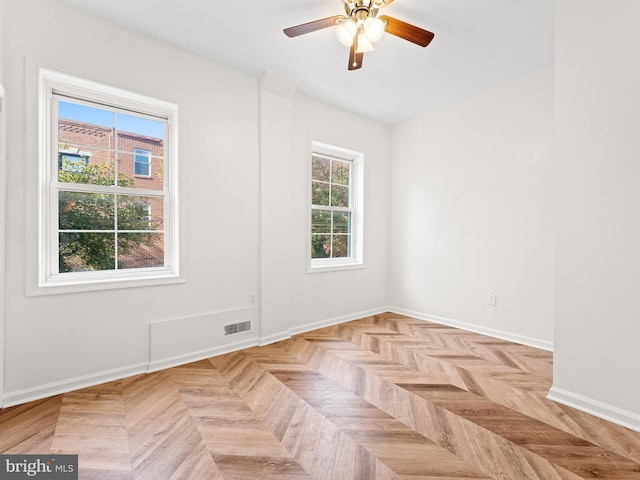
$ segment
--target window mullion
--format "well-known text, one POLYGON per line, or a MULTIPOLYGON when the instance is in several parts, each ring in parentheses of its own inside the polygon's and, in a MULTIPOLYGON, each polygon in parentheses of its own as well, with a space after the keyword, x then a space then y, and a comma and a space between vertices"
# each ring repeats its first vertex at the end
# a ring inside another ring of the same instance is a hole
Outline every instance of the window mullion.
POLYGON ((107 230, 101 229, 94 229, 96 230, 90 229, 62 229, 58 231, 61 233, 112 233, 115 231, 112 229, 105 229, 107 230))
POLYGON ((118 186, 119 184, 118 180, 119 162, 119 135, 118 120, 118 116, 116 112, 113 112, 114 116, 114 149, 113 153, 114 159, 114 185, 118 186))
POLYGON ((349 209, 353 207, 353 176, 353 164, 349 164, 349 179, 348 183, 349 193, 349 197, 348 201, 349 209))
POLYGON ((329 242, 330 246, 329 253, 329 258, 334 258, 334 223, 333 188, 333 165, 334 163, 332 159, 330 159, 329 164, 329 204, 331 212, 330 217, 330 221, 329 242))
POLYGON ((333 243, 336 237, 335 231, 335 227, 334 222, 333 220, 335 211, 332 211, 331 214, 331 258, 335 258, 333 256, 333 243))
POLYGON ((60 239, 58 227, 59 209, 59 201, 58 203, 59 191, 55 188, 49 188, 48 191, 49 199, 48 199, 50 207, 47 211, 48 215, 47 223, 49 226, 46 240, 45 241, 45 247, 50 260, 48 263, 48 271, 45 275, 48 277, 59 274, 59 266, 58 259, 60 244, 59 246, 60 239), (52 220, 56 218, 56 222, 52 220))
MULTIPOLYGON (((113 129, 114 139, 114 149, 113 153, 114 163, 114 186, 119 187, 119 136, 118 113, 114 111, 113 113, 114 117, 113 129)), ((114 231, 114 270, 118 271, 119 261, 118 255, 119 253, 118 222, 118 210, 119 194, 114 194, 114 226, 113 224, 114 231)))
POLYGON ((137 188, 97 185, 77 183, 53 182, 51 184, 60 190, 78 192, 93 193, 116 194, 131 196, 156 197, 160 198, 166 196, 168 192, 159 190, 153 190, 137 188))
POLYGON ((114 269, 117 271, 119 268, 119 257, 118 259, 119 251, 119 237, 118 218, 119 210, 118 206, 119 202, 119 196, 117 193, 114 197, 114 269))

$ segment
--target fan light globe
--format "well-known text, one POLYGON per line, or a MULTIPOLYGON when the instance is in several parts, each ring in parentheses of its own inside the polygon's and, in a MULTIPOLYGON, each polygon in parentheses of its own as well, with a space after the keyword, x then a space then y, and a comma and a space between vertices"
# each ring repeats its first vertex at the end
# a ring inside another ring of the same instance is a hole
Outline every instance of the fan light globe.
POLYGON ((360 33, 357 36, 356 53, 364 53, 369 52, 374 50, 372 43, 367 39, 366 34, 360 33))
POLYGON ((385 29, 385 22, 378 18, 368 17, 364 24, 366 38, 371 42, 374 43, 381 39, 384 33, 385 29))
POLYGON ((353 43, 357 28, 356 24, 350 20, 345 20, 338 25, 336 29, 336 34, 340 42, 345 46, 350 47, 353 43))

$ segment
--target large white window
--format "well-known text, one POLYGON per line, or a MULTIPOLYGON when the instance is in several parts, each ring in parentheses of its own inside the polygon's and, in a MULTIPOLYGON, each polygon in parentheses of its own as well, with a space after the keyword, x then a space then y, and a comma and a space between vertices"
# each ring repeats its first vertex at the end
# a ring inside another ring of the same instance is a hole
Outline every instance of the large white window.
POLYGON ((177 107, 169 103, 47 70, 40 69, 40 164, 39 286, 67 292, 72 285, 77 290, 128 285, 132 283, 145 284, 178 277, 177 166, 176 131, 177 107))
POLYGON ((363 262, 362 220, 363 216, 362 202, 363 154, 318 142, 313 142, 311 157, 311 189, 309 270, 314 271, 325 271, 357 266, 361 266, 363 262))

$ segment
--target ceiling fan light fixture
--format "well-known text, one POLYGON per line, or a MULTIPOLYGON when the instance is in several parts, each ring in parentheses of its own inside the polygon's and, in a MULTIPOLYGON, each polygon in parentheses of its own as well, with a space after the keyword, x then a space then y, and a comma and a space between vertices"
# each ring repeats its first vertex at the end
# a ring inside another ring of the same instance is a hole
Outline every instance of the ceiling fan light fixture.
POLYGON ((375 50, 372 44, 369 40, 364 32, 357 33, 356 44, 356 53, 364 53, 369 52, 375 50))
POLYGON ((336 29, 336 34, 340 42, 345 46, 349 47, 353 44, 355 35, 357 31, 357 26, 352 20, 348 19, 339 23, 336 29))
POLYGON ((335 28, 339 41, 349 48, 349 55, 348 70, 356 70, 361 68, 364 53, 374 50, 373 44, 379 40, 385 34, 393 35, 425 48, 435 38, 433 33, 398 19, 385 15, 378 16, 379 10, 391 4, 395 0, 341 0, 344 2, 345 14, 332 16, 290 27, 284 29, 284 34, 289 37, 295 37, 331 27, 335 28))
POLYGON ((365 20, 364 25, 364 29, 366 37, 371 43, 374 43, 381 39, 385 31, 386 23, 382 20, 378 18, 370 17, 365 20))

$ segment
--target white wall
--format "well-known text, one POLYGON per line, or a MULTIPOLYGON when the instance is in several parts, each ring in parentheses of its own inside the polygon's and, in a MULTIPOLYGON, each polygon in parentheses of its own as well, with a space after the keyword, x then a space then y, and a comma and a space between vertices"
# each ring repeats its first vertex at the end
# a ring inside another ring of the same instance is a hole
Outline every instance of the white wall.
POLYGON ((389 245, 388 176, 390 149, 390 134, 389 127, 299 95, 293 95, 286 79, 273 80, 274 75, 266 75, 261 96, 261 232, 261 295, 262 341, 269 342, 281 339, 293 333, 385 311, 388 305, 388 255, 389 245), (307 268, 310 185, 310 153, 313 140, 364 153, 364 268, 308 274, 307 268))
POLYGON ((385 310, 389 303, 388 253, 389 249, 389 195, 390 135, 389 127, 310 99, 296 95, 293 105, 293 149, 292 178, 307 180, 293 182, 290 190, 295 228, 291 232, 293 243, 291 268, 290 311, 292 328, 294 332, 331 319, 333 323, 385 310), (364 268, 345 271, 307 273, 308 237, 307 231, 310 193, 309 153, 313 140, 364 153, 364 268))
POLYGON ((640 304, 637 299, 640 288, 640 146, 639 138, 640 120, 640 59, 638 55, 637 20, 640 16, 640 4, 635 0, 608 2, 576 0, 558 0, 556 10, 557 34, 556 56, 557 62, 556 85, 557 99, 556 238, 555 345, 554 384, 551 397, 614 419, 640 430, 640 348, 640 304))
POLYGON ((0 406, 2 403, 4 384, 4 347, 5 341, 4 337, 5 299, 5 286, 6 228, 6 146, 4 114, 6 98, 3 79, 4 47, 4 25, 5 21, 4 10, 4 0, 0 0, 0 406))
POLYGON ((239 317, 257 319, 257 309, 249 304, 248 295, 258 289, 258 80, 76 11, 55 0, 10 0, 5 2, 4 21, 5 85, 13 100, 8 104, 9 165, 8 170, 8 272, 6 326, 5 401, 9 404, 74 386, 122 376, 180 361, 206 353, 232 348, 232 344, 250 336, 222 339, 222 322, 239 317), (24 247, 33 243, 36 230, 35 193, 35 90, 33 86, 33 64, 41 64, 60 71, 177 103, 180 109, 180 164, 183 261, 187 282, 183 284, 60 295, 27 296, 26 256, 34 254, 24 247))
POLYGON ((292 250, 294 241, 291 234, 295 221, 304 223, 304 218, 294 217, 291 189, 294 182, 304 182, 303 178, 294 177, 292 170, 293 157, 292 152, 292 100, 295 90, 295 82, 271 72, 265 72, 260 81, 260 292, 261 334, 262 343, 270 343, 289 337, 291 322, 289 313, 290 301, 290 266, 292 259, 292 250))
POLYGON ((391 303, 399 310, 423 316, 429 315, 466 327, 550 348, 553 332, 553 215, 552 210, 553 68, 547 68, 516 81, 499 86, 445 108, 399 124, 393 130, 391 197, 391 303), (487 305, 487 292, 497 292, 497 307, 487 305))
POLYGON ((2 402, 4 387, 4 357, 5 335, 5 284, 6 280, 5 276, 6 256, 6 154, 6 123, 5 119, 6 105, 6 93, 1 81, 0 84, 0 406, 2 402))
POLYGON ((0 0, 0 83, 4 82, 3 81, 4 69, 4 46, 5 28, 4 24, 6 23, 6 17, 4 11, 4 4, 5 0, 0 0))

